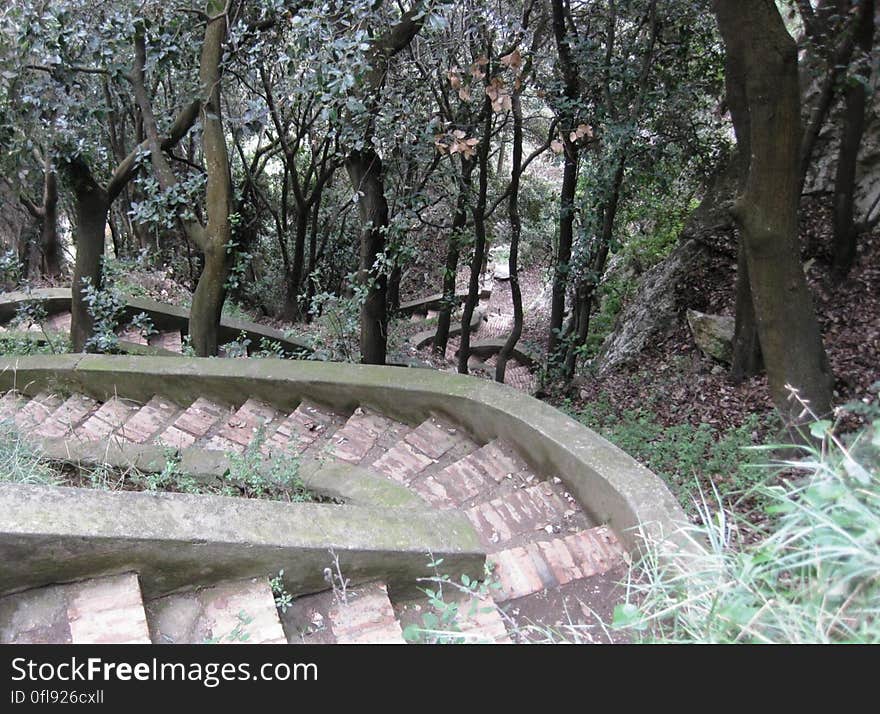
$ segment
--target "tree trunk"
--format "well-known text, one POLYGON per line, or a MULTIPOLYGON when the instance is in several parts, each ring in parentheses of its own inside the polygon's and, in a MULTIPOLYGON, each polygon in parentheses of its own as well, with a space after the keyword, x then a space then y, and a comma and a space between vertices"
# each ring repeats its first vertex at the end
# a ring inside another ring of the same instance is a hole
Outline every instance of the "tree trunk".
POLYGON ((360 309, 361 326, 360 346, 362 363, 381 365, 385 364, 387 343, 386 278, 384 271, 374 269, 376 259, 384 252, 385 234, 388 224, 388 207, 384 192, 381 158, 370 148, 350 153, 346 163, 346 168, 353 186, 359 193, 358 206, 362 227, 360 246, 359 281, 366 294, 360 309))
POLYGON ((856 32, 856 40, 860 53, 854 77, 849 79, 844 95, 845 107, 834 189, 833 248, 833 268, 835 276, 840 280, 847 275, 855 261, 858 232, 854 221, 854 197, 857 160, 865 125, 865 113, 871 69, 871 52, 873 45, 874 23, 874 0, 863 0, 856 32))
POLYGON ((283 309, 283 318, 292 322, 297 322, 301 320, 304 312, 300 298, 304 269, 306 241, 308 232, 309 216, 307 207, 303 205, 298 205, 294 230, 294 249, 291 264, 285 276, 285 301, 283 309))
MULTIPOLYGON (((202 144, 207 176, 206 189, 206 212, 207 222, 203 230, 193 227, 205 256, 205 263, 194 296, 190 320, 190 333, 196 354, 203 357, 217 355, 217 338, 222 309, 226 294, 226 281, 231 263, 232 226, 230 220, 232 208, 232 184, 228 152, 221 111, 221 75, 220 68, 227 27, 227 15, 221 14, 209 18, 200 60, 200 84, 205 95, 201 106, 202 144)), ((208 6, 216 8, 223 3, 212 2, 208 6)))
MULTIPOLYGON (((794 388, 817 416, 829 413, 831 402, 831 377, 811 296, 799 258, 798 228, 801 122, 796 47, 772 0, 714 0, 714 7, 730 63, 740 69, 733 74, 744 82, 745 108, 748 114, 750 165, 744 193, 737 199, 734 214, 741 228, 759 338, 773 400, 789 427, 806 421, 802 405, 790 398, 789 387, 794 388)), ((747 122, 734 120, 735 129, 738 133, 747 122)), ((744 111, 732 105, 731 112, 744 111)))
POLYGON ((402 277, 402 267, 396 260, 388 278, 387 295, 387 309, 389 313, 393 315, 399 310, 400 304, 400 285, 402 277))
MULTIPOLYGON (((548 343, 548 367, 558 366, 563 359, 564 347, 561 343, 562 338, 569 267, 573 242, 574 202, 577 187, 579 151, 577 145, 568 138, 576 123, 573 110, 569 110, 560 127, 565 159, 562 184, 560 192, 559 235, 553 278, 548 343)), ((566 4, 564 0, 552 0, 552 24, 559 62, 559 68, 563 78, 565 99, 570 103, 576 102, 580 92, 580 80, 571 50, 566 21, 566 4)))
POLYGON ((43 215, 41 229, 41 239, 42 271, 44 275, 55 277, 60 276, 62 271, 62 254, 60 241, 58 233, 58 197, 57 174, 55 168, 47 157, 44 172, 43 215))
POLYGON ((745 379, 756 375, 761 371, 763 364, 751 289, 745 247, 741 238, 738 242, 737 263, 736 305, 732 362, 730 373, 731 380, 735 383, 740 383, 745 379))
POLYGON ((205 261, 193 298, 190 314, 189 332, 192 346, 198 356, 214 356, 218 354, 219 341, 218 337, 223 305, 226 297, 226 283, 229 272, 229 259, 225 247, 210 247, 205 252, 205 261))
MULTIPOLYGON (((486 95, 482 111, 483 127, 477 154, 477 166, 479 173, 479 185, 476 204, 473 210, 474 234, 474 248, 470 268, 469 286, 462 317, 460 346, 458 357, 458 373, 469 374, 468 363, 470 355, 470 324, 480 296, 480 279, 486 252, 486 213, 488 189, 489 159, 493 117, 490 98, 486 95)), ((486 77, 490 77, 489 64, 486 68, 486 77)))
POLYGON ((518 199, 523 149, 523 122, 520 92, 516 90, 512 93, 511 106, 513 125, 510 195, 508 203, 508 215, 510 226, 510 248, 508 264, 510 279, 510 285, 514 314, 513 327, 497 357, 495 375, 495 381, 503 383, 505 380, 506 368, 508 360, 522 333, 524 317, 523 304, 518 273, 518 251, 521 232, 521 222, 518 199))
POLYGON ((105 233, 110 202, 107 191, 95 181, 89 168, 80 157, 67 164, 74 193, 75 203, 75 233, 76 257, 72 280, 71 325, 71 339, 74 352, 82 352, 93 333, 94 324, 82 294, 83 287, 90 285, 97 289, 101 289, 101 264, 104 251, 105 233))
POLYGON ((448 245, 443 280, 443 298, 438 317, 437 329, 433 342, 433 352, 440 356, 444 356, 447 348, 452 314, 457 305, 455 297, 456 291, 456 280, 461 250, 466 237, 468 201, 472 183, 471 179, 474 162, 462 155, 458 192, 448 245))

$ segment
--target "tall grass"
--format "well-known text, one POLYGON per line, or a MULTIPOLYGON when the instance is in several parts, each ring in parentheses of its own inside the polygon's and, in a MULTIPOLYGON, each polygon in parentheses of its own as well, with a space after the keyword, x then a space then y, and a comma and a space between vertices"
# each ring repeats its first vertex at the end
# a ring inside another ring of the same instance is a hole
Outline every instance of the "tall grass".
POLYGON ((58 485, 61 481, 60 477, 45 463, 41 461, 40 455, 34 447, 25 440, 17 430, 13 422, 5 420, 0 420, 0 482, 36 485, 58 485))
POLYGON ((640 641, 671 643, 880 643, 880 469, 880 411, 868 426, 856 437, 846 442, 832 433, 829 422, 817 422, 811 430, 822 445, 800 447, 800 457, 778 463, 784 475, 775 486, 757 486, 769 506, 770 524, 760 529, 724 507, 717 492, 711 495, 722 508, 711 508, 704 498, 699 504, 703 525, 684 527, 683 534, 691 546, 669 554, 667 544, 646 541, 644 558, 631 569, 627 601, 616 608, 614 625, 629 631, 640 641))

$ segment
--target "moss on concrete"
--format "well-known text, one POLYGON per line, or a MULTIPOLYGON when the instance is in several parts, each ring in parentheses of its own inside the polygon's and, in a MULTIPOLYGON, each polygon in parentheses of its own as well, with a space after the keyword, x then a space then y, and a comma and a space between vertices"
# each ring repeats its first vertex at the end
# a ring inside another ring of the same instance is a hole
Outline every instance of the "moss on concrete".
POLYGON ((380 577, 395 587, 410 588, 417 578, 430 575, 427 553, 443 560, 447 572, 480 576, 486 558, 476 534, 464 514, 454 511, 367 508, 318 504, 290 504, 257 500, 176 494, 96 491, 85 489, 0 484, 0 595, 50 584, 129 571, 138 571, 145 597, 154 597, 181 589, 214 584, 229 579, 270 576, 284 569, 287 589, 295 595, 326 589, 323 573, 337 555, 343 574, 355 584, 380 577))

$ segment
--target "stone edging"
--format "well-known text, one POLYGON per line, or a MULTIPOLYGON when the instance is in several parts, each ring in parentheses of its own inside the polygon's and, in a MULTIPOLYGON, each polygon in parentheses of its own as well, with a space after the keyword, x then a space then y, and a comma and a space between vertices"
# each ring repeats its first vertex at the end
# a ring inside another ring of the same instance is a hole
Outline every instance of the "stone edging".
MULTIPOLYGON (((313 348, 305 341, 295 337, 286 337, 284 332, 256 323, 223 317, 221 321, 219 335, 221 343, 236 341, 243 330, 254 348, 258 348, 261 338, 280 343, 283 349, 289 352, 311 352, 313 348)), ((19 305, 28 301, 39 301, 50 315, 70 310, 71 298, 71 288, 44 288, 26 292, 20 291, 0 294, 0 322, 7 322, 13 318, 19 305)), ((130 320, 139 313, 147 313, 157 330, 175 330, 188 335, 189 319, 189 310, 140 297, 126 297, 125 319, 130 320)))
MULTIPOLYGON (((163 470, 171 454, 179 459, 178 467, 181 472, 203 483, 220 482, 231 467, 231 459, 225 452, 189 447, 181 449, 168 448, 153 444, 139 444, 115 441, 111 438, 109 442, 93 442, 70 439, 45 439, 40 443, 39 454, 51 460, 64 462, 87 468, 101 464, 123 470, 132 468, 145 473, 157 473, 163 470)), ((410 490, 366 469, 342 462, 323 462, 318 459, 305 459, 299 465, 299 474, 308 489, 319 495, 341 500, 351 505, 385 508, 427 508, 426 504, 410 490)))
POLYGON ((657 476, 594 432, 550 406, 509 387, 485 380, 437 371, 286 360, 224 360, 86 355, 11 357, 0 359, 0 389, 16 388, 30 395, 48 387, 76 389, 103 400, 115 395, 146 402, 157 393, 185 406, 202 394, 237 406, 250 396, 263 400, 281 409, 293 409, 303 397, 345 413, 363 405, 412 425, 435 413, 449 419, 485 442, 499 436, 516 445, 522 456, 543 474, 559 476, 595 522, 608 524, 628 550, 635 551, 641 543, 640 528, 652 539, 674 539, 679 546, 687 543, 675 533, 688 520, 673 496, 657 476))
POLYGON ((50 584, 130 571, 138 572, 145 598, 233 579, 274 576, 283 567, 286 589, 298 595, 327 589, 323 573, 337 555, 340 568, 354 585, 381 575, 391 586, 411 591, 417 578, 435 574, 428 566, 428 552, 443 559, 444 571, 480 577, 486 556, 465 514, 453 511, 366 508, 325 504, 294 504, 250 499, 163 493, 112 491, 0 483, 0 596, 50 584))

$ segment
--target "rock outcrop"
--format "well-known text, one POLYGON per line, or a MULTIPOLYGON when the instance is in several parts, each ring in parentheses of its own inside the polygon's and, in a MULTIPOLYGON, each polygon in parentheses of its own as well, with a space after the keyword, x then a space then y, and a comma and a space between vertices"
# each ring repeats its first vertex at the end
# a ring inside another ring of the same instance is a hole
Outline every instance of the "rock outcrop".
POLYGON ((695 310, 688 309, 686 315, 688 324, 696 345, 705 355, 729 364, 732 360, 735 323, 735 318, 731 316, 706 314, 695 310))

